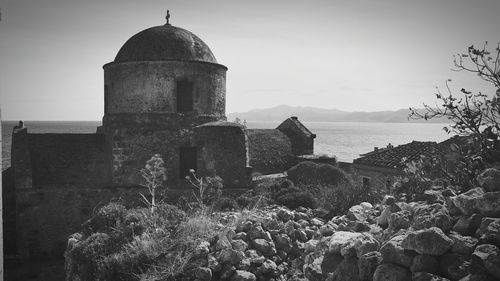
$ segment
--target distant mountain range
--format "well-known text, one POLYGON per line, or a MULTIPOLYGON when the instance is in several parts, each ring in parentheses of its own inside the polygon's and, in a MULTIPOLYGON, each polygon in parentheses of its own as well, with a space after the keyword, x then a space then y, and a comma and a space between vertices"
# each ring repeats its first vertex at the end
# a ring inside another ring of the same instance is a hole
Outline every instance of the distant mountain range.
POLYGON ((334 109, 327 109, 311 107, 296 107, 285 105, 280 105, 272 108, 262 109, 255 109, 245 112, 227 113, 228 121, 232 121, 236 118, 248 121, 281 121, 292 116, 297 116, 301 121, 316 122, 374 122, 397 123, 404 123, 408 122, 415 123, 422 123, 426 122, 431 123, 450 123, 447 119, 442 118, 438 119, 432 119, 427 121, 423 120, 408 120, 409 109, 402 109, 394 111, 359 112, 358 111, 350 112, 334 109))

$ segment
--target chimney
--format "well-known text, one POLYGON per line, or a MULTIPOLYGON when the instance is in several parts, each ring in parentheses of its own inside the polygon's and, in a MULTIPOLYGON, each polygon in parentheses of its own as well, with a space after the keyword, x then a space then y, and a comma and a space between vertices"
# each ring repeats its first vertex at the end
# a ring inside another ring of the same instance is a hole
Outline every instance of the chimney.
POLYGON ((374 147, 374 151, 377 152, 378 152, 379 148, 378 147, 374 147))
POLYGON ((296 120, 298 120, 298 117, 296 116, 292 116, 291 119, 296 120))

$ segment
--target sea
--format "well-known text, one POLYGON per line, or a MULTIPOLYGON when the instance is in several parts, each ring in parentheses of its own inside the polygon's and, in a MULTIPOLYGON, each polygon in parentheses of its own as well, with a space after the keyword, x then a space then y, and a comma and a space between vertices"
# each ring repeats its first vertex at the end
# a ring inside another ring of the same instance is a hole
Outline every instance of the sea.
MULTIPOLYGON (((373 151, 375 147, 383 148, 390 144, 396 146, 414 141, 433 141, 440 142, 450 137, 443 129, 447 124, 433 123, 387 123, 365 122, 303 122, 305 126, 317 136, 314 145, 314 152, 321 155, 336 156, 339 161, 350 162, 361 154, 373 151)), ((95 133, 97 127, 101 125, 101 121, 25 121, 24 124, 30 133, 95 133)), ((2 121, 2 164, 3 170, 10 166, 10 152, 12 131, 13 127, 17 125, 18 121, 2 121)), ((258 128, 265 129, 276 128, 280 122, 247 122, 247 128, 252 129, 258 128)))

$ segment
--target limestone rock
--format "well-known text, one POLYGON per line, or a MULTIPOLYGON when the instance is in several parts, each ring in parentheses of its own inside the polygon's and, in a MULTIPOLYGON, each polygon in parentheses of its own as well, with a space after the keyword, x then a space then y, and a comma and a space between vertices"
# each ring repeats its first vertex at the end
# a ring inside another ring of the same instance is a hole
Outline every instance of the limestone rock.
POLYGON ((470 267, 470 263, 465 256, 454 253, 447 253, 441 257, 440 268, 442 274, 446 277, 452 280, 459 280, 464 277, 469 273, 471 269, 470 267))
POLYGON ((477 178, 477 182, 482 186, 484 190, 491 192, 500 191, 500 171, 496 169, 492 168, 488 168, 483 171, 477 178))
POLYGON ((358 268, 359 278, 362 280, 371 280, 377 267, 382 261, 382 257, 380 253, 381 252, 374 251, 366 253, 359 258, 358 263, 358 268))
POLYGON ((343 248, 347 246, 353 248, 354 244, 352 243, 361 236, 361 233, 350 232, 346 231, 338 231, 333 234, 330 238, 328 244, 328 249, 329 253, 334 254, 340 254, 343 248))
POLYGON ((437 258, 433 256, 429 255, 417 255, 413 260, 410 269, 411 272, 419 272, 438 273, 439 271, 439 262, 437 258))
POLYGON ((228 264, 222 268, 220 276, 220 279, 226 280, 232 277, 236 271, 236 268, 232 265, 228 264))
POLYGON ((313 252, 316 248, 319 242, 319 240, 313 239, 310 240, 304 243, 304 249, 305 253, 313 252))
POLYGON ((310 221, 311 225, 317 226, 320 227, 324 225, 325 224, 321 219, 317 218, 312 218, 310 221))
POLYGON ((268 237, 266 233, 263 229, 260 223, 256 223, 251 226, 252 227, 248 230, 247 234, 250 240, 259 239, 264 239, 268 240, 268 237))
POLYGON ((453 231, 455 231, 463 235, 467 235, 471 236, 474 235, 481 223, 482 217, 480 214, 473 214, 469 216, 464 216, 460 217, 453 227, 453 231))
POLYGON ((456 196, 450 197, 449 199, 454 206, 455 207, 464 215, 469 216, 476 212, 476 201, 479 197, 483 195, 484 193, 483 189, 478 187, 456 196))
POLYGON ((413 258, 417 255, 415 251, 411 250, 405 250, 402 246, 402 241, 407 237, 404 235, 399 235, 394 237, 388 241, 384 243, 380 249, 380 252, 385 263, 392 263, 403 266, 408 268, 411 266, 413 258))
POLYGON ((233 247, 226 236, 220 236, 216 243, 215 247, 216 251, 221 251, 225 249, 230 249, 233 247))
POLYGON ((260 274, 269 276, 274 277, 278 275, 278 269, 276 263, 273 261, 268 259, 264 261, 264 262, 257 270, 260 274))
POLYGON ((250 258, 245 257, 236 265, 236 269, 239 270, 244 270, 248 271, 250 268, 252 263, 250 259, 250 258))
POLYGON ((335 271, 331 274, 331 276, 330 280, 335 281, 359 281, 358 262, 356 258, 344 258, 337 267, 335 271))
POLYGON ((244 241, 240 239, 236 239, 231 241, 231 244, 234 250, 240 251, 243 252, 247 250, 248 246, 248 244, 244 241))
POLYGON ((243 232, 238 232, 238 234, 237 232, 233 238, 233 240, 244 240, 242 241, 246 240, 247 236, 247 233, 243 232))
POLYGON ((411 276, 410 272, 406 268, 393 264, 389 263, 385 263, 378 266, 375 272, 373 277, 373 281, 411 281, 411 276))
POLYGON ((436 275, 426 272, 414 272, 412 275, 412 281, 449 281, 449 279, 436 275))
POLYGON ((260 252, 265 256, 272 256, 276 255, 277 252, 275 246, 273 242, 268 241, 264 239, 254 239, 253 241, 252 239, 252 244, 253 248, 260 252))
POLYGON ((198 280, 203 281, 210 281, 212 277, 212 272, 210 268, 204 267, 198 267, 195 272, 195 276, 198 280))
POLYGON ((274 237, 274 241, 276 246, 276 248, 279 252, 280 250, 286 252, 284 253, 289 253, 293 247, 292 242, 288 235, 284 234, 278 234, 274 237))
POLYGON ((408 211, 403 210, 395 213, 391 213, 388 220, 388 224, 390 228, 394 230, 405 229, 409 227, 410 225, 410 218, 409 220, 410 215, 408 211))
POLYGON ((445 232, 451 229, 452 225, 451 218, 447 209, 444 205, 437 203, 430 205, 421 205, 416 207, 413 216, 413 221, 412 225, 414 229, 418 230, 433 227, 437 227, 441 229, 445 232))
POLYGON ((231 249, 225 249, 220 252, 219 257, 219 261, 223 264, 230 264, 235 265, 239 263, 246 256, 243 252, 231 249))
POLYGON ((359 258, 365 254, 369 252, 375 251, 379 250, 380 246, 379 242, 370 234, 368 233, 361 233, 361 235, 355 240, 354 241, 354 246, 357 258, 358 257, 359 258))
POLYGON ((197 247, 196 245, 195 251, 195 255, 199 256, 203 256, 207 255, 210 251, 210 243, 207 241, 202 241, 197 247))
POLYGON ((447 236, 453 240, 453 244, 451 248, 451 252, 452 252, 465 255, 469 255, 473 252, 474 248, 478 242, 478 239, 474 237, 468 236, 463 236, 455 232, 452 232, 447 236))
POLYGON ((478 197, 475 202, 475 207, 481 215, 485 216, 494 217, 500 217, 500 191, 496 191, 498 192, 487 192, 478 197))
POLYGON ((359 204, 364 210, 365 212, 370 210, 373 209, 373 205, 371 203, 367 202, 363 202, 359 204))
POLYGON ((496 278, 500 280, 500 252, 499 248, 494 245, 488 244, 484 244, 476 247, 476 248, 472 255, 472 262, 476 267, 481 266, 485 268, 488 272, 490 274, 496 278))
POLYGON ((473 274, 469 274, 459 280, 462 281, 496 281, 498 280, 494 278, 487 274, 481 273, 475 273, 473 274))
POLYGON ((256 250, 251 250, 253 249, 249 250, 248 249, 245 253, 245 256, 249 258, 252 264, 260 265, 264 262, 266 258, 265 257, 258 254, 256 250))
POLYGON ((346 215, 347 218, 354 221, 366 221, 367 217, 365 213, 365 209, 360 205, 355 205, 351 207, 350 207, 346 215))
POLYGON ((294 216, 293 212, 288 210, 284 208, 279 208, 276 214, 278 218, 284 222, 288 222, 290 220, 294 218, 294 216))
POLYGON ((321 281, 323 280, 323 276, 321 266, 323 259, 323 257, 317 257, 312 263, 304 265, 304 271, 303 269, 306 278, 310 281, 321 281))
POLYGON ((322 226, 319 228, 319 234, 324 237, 333 235, 336 229, 331 224, 327 224, 322 226))
POLYGON ((208 254, 207 259, 207 267, 209 268, 214 272, 218 272, 220 271, 222 267, 217 258, 212 255, 214 254, 208 254))
POLYGON ((309 220, 309 216, 306 213, 300 212, 296 210, 294 213, 294 220, 298 221, 301 220, 309 220))
POLYGON ((500 245, 500 218, 483 218, 482 222, 476 233, 482 243, 486 243, 500 245))
POLYGON ((441 191, 437 190, 425 190, 423 195, 423 199, 429 204, 439 203, 443 204, 445 203, 445 199, 441 191))
POLYGON ((344 259, 341 255, 335 254, 325 254, 322 261, 321 266, 322 271, 323 275, 327 275, 329 273, 333 273, 344 259))
POLYGON ((236 270, 234 274, 232 276, 230 280, 233 281, 256 281, 256 277, 253 273, 246 271, 240 270, 236 270))
POLYGON ((391 204, 391 205, 385 207, 381 214, 380 215, 377 219, 377 224, 385 228, 386 226, 387 228, 388 224, 389 218, 391 214, 402 210, 399 206, 395 204, 391 204))
POLYGON ((413 232, 408 233, 404 239, 401 244, 403 248, 409 250, 413 250, 420 254, 441 255, 448 251, 452 245, 453 241, 445 235, 441 229, 436 227, 432 227, 428 229, 424 229, 413 232))

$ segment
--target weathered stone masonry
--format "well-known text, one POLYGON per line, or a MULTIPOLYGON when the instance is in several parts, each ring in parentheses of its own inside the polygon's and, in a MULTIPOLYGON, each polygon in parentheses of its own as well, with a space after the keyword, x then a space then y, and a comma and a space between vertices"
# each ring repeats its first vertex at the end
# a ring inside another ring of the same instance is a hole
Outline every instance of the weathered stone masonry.
POLYGON ((224 188, 230 193, 250 185, 252 172, 269 173, 281 172, 294 163, 297 155, 312 154, 314 135, 295 118, 286 119, 276 130, 250 131, 240 125, 226 121, 225 111, 227 67, 218 63, 207 45, 194 34, 186 30, 168 24, 147 29, 131 37, 122 47, 113 61, 104 65, 104 116, 96 134, 33 134, 21 127, 14 130, 11 153, 11 167, 4 172, 3 196, 10 199, 5 206, 8 254, 29 257, 57 256, 62 254, 68 235, 78 231, 82 223, 90 217, 96 208, 114 198, 122 199, 128 204, 137 205, 143 182, 139 171, 154 154, 159 154, 164 160, 167 173, 167 185, 172 195, 190 191, 185 177, 192 168, 201 176, 220 176, 224 182, 224 188))

